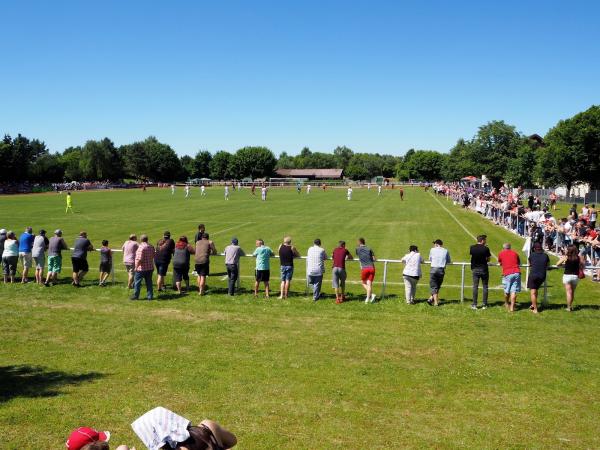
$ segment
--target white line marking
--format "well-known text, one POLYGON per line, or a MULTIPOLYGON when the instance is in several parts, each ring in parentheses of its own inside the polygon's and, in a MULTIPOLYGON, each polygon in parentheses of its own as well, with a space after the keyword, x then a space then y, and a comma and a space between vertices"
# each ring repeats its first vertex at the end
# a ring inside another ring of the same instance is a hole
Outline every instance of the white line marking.
POLYGON ((245 222, 225 229, 210 233, 211 236, 219 234, 238 228, 255 223, 253 222, 245 222))
MULTIPOLYGON (((434 194, 430 192, 430 194, 436 201, 456 222, 473 240, 476 240, 476 237, 461 223, 453 213, 444 206, 434 194)), ((491 255, 495 258, 497 259, 497 256, 490 250, 491 255)))

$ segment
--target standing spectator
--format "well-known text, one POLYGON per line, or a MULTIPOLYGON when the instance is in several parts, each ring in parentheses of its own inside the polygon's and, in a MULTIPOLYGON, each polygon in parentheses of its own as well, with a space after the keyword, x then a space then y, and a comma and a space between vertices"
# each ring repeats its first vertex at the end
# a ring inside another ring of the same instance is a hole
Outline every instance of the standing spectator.
POLYGON ((7 230, 5 229, 0 229, 0 259, 1 261, 3 250, 4 252, 4 243, 6 240, 7 236, 7 230))
POLYGON ((511 243, 506 243, 503 245, 503 249, 498 256, 498 261, 502 269, 503 277, 502 281, 504 290, 504 305, 510 312, 514 313, 517 295, 521 290, 520 256, 511 248, 511 243))
POLYGON ((153 246, 148 243, 148 237, 146 234, 142 234, 140 238, 141 242, 136 252, 134 267, 135 273, 134 280, 133 295, 129 298, 132 300, 138 300, 140 293, 142 280, 145 281, 147 292, 147 300, 153 300, 153 291, 152 276, 154 268, 154 264, 155 250, 153 246))
POLYGON ((274 256, 273 252, 269 247, 265 245, 263 239, 258 239, 256 242, 256 248, 252 255, 256 260, 255 282, 254 289, 254 297, 258 297, 258 290, 260 282, 263 282, 265 286, 265 297, 268 298, 269 296, 270 263, 270 258, 274 256))
POLYGON ((228 294, 232 297, 235 293, 235 289, 237 281, 239 277, 239 265, 240 257, 245 255, 245 253, 238 244, 239 244, 238 239, 234 237, 231 241, 231 244, 225 247, 224 252, 225 262, 228 279, 228 294))
POLYGON ((431 296, 427 301, 429 305, 439 306, 439 294, 445 275, 445 268, 447 264, 451 263, 450 255, 447 249, 443 247, 443 240, 437 239, 433 242, 434 247, 430 249, 429 260, 431 264, 430 275, 430 290, 431 296))
POLYGON ((194 240, 194 244, 200 240, 201 240, 203 235, 206 231, 205 226, 202 222, 201 224, 199 224, 197 228, 199 230, 195 233, 194 240))
POLYGON ((196 242, 195 253, 195 270, 197 274, 197 282, 199 295, 204 295, 206 288, 206 279, 209 275, 210 271, 210 255, 216 255, 217 251, 213 242, 209 239, 209 235, 203 232, 202 239, 196 242))
POLYGON ((109 243, 108 240, 103 240, 102 245, 100 249, 100 262, 99 273, 100 271, 99 280, 99 286, 103 287, 106 286, 106 281, 112 271, 112 250, 108 247, 109 243))
POLYGON ((366 292, 365 303, 373 303, 376 297, 376 296, 372 291, 372 286, 375 275, 375 268, 374 263, 376 259, 372 249, 366 246, 365 239, 361 237, 358 240, 358 246, 355 251, 361 267, 361 279, 362 285, 366 292))
POLYGON ((41 229, 38 236, 36 236, 33 243, 32 252, 32 256, 35 262, 36 267, 35 271, 35 275, 36 283, 40 285, 44 283, 44 279, 43 272, 45 264, 45 252, 48 248, 49 240, 46 236, 46 231, 43 229, 41 229))
POLYGON ((123 261, 128 275, 128 279, 127 286, 130 290, 133 286, 135 267, 135 257, 139 244, 138 246, 137 238, 135 234, 130 234, 129 239, 122 245, 123 257, 123 261))
POLYGON ((471 309, 476 310, 477 308, 479 280, 481 280, 483 292, 483 300, 482 309, 486 309, 488 305, 488 294, 489 272, 488 263, 491 257, 491 253, 489 249, 486 245, 487 235, 479 235, 477 238, 477 244, 470 246, 472 278, 473 282, 472 291, 472 302, 471 309))
POLYGON ((87 252, 95 250, 94 249, 91 242, 87 237, 87 233, 85 231, 81 231, 78 238, 75 240, 74 247, 71 257, 72 263, 72 285, 76 287, 80 287, 84 277, 89 270, 89 267, 87 259, 87 252))
POLYGON ((48 287, 57 282, 58 276, 62 268, 62 250, 68 250, 68 246, 62 237, 62 230, 56 229, 53 237, 49 239, 48 252, 48 270, 45 286, 48 287))
POLYGON ((181 236, 175 246, 173 261, 173 266, 175 285, 178 294, 182 293, 181 285, 183 280, 186 286, 186 291, 189 290, 189 279, 190 255, 195 253, 195 248, 189 244, 186 236, 181 236))
POLYGON ((321 289, 323 277, 325 269, 324 261, 327 259, 327 255, 325 251, 321 246, 321 240, 317 238, 314 241, 314 245, 308 249, 307 256, 307 268, 306 268, 309 286, 311 284, 313 291, 313 301, 317 301, 321 294, 321 289))
POLYGON ((527 287, 530 291, 531 304, 530 309, 533 313, 538 314, 538 309, 537 301, 538 297, 538 291, 545 281, 547 270, 550 264, 550 260, 547 254, 543 250, 542 246, 539 242, 533 245, 533 250, 528 259, 530 267, 528 280, 527 281, 527 287))
POLYGON ((346 300, 345 293, 345 283, 347 276, 345 265, 347 259, 351 260, 353 257, 350 252, 346 249, 346 242, 340 239, 338 247, 335 248, 332 253, 332 286, 335 292, 336 298, 336 304, 342 303, 346 300))
POLYGON ((279 298, 281 299, 288 298, 289 289, 294 270, 294 258, 300 257, 298 250, 293 246, 291 237, 284 237, 283 243, 279 246, 278 251, 280 262, 281 285, 279 298))
POLYGON ((405 286, 405 299, 407 304, 415 304, 416 288, 418 281, 422 275, 421 266, 424 261, 420 254, 416 245, 410 245, 409 249, 409 253, 402 257, 401 260, 405 265, 403 272, 403 278, 405 286))
POLYGON ((155 257, 155 263, 157 271, 157 289, 159 292, 165 290, 165 278, 167 274, 169 265, 175 248, 175 243, 171 236, 169 231, 165 231, 163 234, 163 238, 157 242, 155 257))
POLYGON ((19 253, 19 243, 14 232, 8 230, 6 239, 4 242, 4 247, 2 255, 2 262, 4 283, 7 283, 10 279, 10 283, 14 283, 18 263, 19 253))
POLYGON ((570 245, 567 249, 566 255, 560 258, 556 265, 560 266, 564 265, 564 272, 562 281, 565 288, 567 305, 566 310, 570 312, 573 310, 573 303, 575 295, 575 291, 580 277, 584 274, 583 269, 585 266, 585 262, 579 254, 578 249, 575 245, 570 245))
POLYGON ((589 210, 589 225, 591 229, 596 229, 597 215, 596 205, 592 204, 590 209, 589 210))
POLYGON ((34 236, 31 227, 26 227, 25 232, 20 236, 19 241, 19 257, 21 261, 23 268, 21 283, 28 283, 28 274, 29 270, 32 266, 32 249, 35 237, 34 236))

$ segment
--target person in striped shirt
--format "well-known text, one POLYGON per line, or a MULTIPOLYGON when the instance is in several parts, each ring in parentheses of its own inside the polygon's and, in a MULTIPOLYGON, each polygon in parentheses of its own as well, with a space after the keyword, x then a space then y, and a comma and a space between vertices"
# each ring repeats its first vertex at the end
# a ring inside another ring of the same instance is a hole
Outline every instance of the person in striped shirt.
POLYGON ((145 281, 147 293, 147 299, 152 301, 153 297, 152 274, 153 276, 154 265, 155 249, 148 241, 148 236, 144 234, 140 237, 141 242, 136 252, 135 260, 134 289, 133 295, 131 297, 132 300, 138 300, 140 292, 142 280, 145 281))

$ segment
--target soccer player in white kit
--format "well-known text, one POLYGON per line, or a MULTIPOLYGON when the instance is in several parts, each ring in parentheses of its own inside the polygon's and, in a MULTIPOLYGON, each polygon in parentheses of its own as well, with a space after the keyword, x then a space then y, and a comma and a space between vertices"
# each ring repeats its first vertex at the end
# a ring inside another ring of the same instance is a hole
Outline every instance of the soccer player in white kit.
POLYGON ((371 188, 371 183, 368 183, 367 187, 369 191, 371 188))
POLYGON ((205 186, 203 184, 200 189, 201 191, 201 196, 205 196, 206 194, 205 190, 205 186))
POLYGON ((190 194, 190 189, 189 185, 186 185, 185 188, 185 198, 188 198, 190 194))
POLYGON ((225 200, 229 200, 229 187, 226 183, 224 190, 225 200))
POLYGON ((261 197, 262 201, 266 201, 267 192, 267 188, 263 186, 261 189, 261 197))
POLYGON ((350 201, 352 197, 352 191, 353 193, 352 187, 348 187, 347 192, 347 200, 350 201))
POLYGON ((311 189, 311 185, 309 183, 306 188, 306 193, 307 195, 310 194, 311 189))
POLYGON ((378 185, 378 195, 381 195, 382 190, 382 186, 380 185, 378 185))
POLYGON ((171 187, 171 192, 173 196, 175 193, 175 184, 172 184, 171 187))

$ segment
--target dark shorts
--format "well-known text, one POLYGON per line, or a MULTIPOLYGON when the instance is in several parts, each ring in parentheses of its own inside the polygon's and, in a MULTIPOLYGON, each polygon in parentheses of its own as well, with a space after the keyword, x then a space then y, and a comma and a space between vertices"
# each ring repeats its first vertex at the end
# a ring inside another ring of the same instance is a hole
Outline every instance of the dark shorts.
POLYGON ((103 262, 105 263, 100 263, 100 272, 109 273, 111 272, 112 268, 112 264, 109 262, 103 262))
POLYGON ((168 268, 170 261, 168 262, 159 261, 155 261, 155 263, 157 271, 157 275, 162 276, 166 276, 168 271, 168 268))
POLYGON ((444 278, 445 274, 445 270, 442 268, 432 268, 430 272, 430 292, 433 294, 437 294, 441 288, 444 278))
POLYGON ((256 281, 261 282, 268 282, 270 278, 270 270, 256 270, 255 273, 255 277, 256 281))
POLYGON ((79 258, 75 258, 71 257, 72 264, 72 268, 73 272, 82 272, 80 271, 86 272, 89 270, 89 266, 87 260, 88 259, 79 258))
POLYGON ((544 284, 545 278, 546 277, 537 277, 529 275, 527 282, 527 288, 530 289, 540 289, 540 287, 544 284))
POLYGON ((208 263, 199 264, 195 264, 195 270, 197 274, 197 276, 208 276, 209 274, 209 263, 207 262, 208 263))
POLYGON ((18 256, 6 256, 2 258, 2 266, 4 275, 13 275, 13 277, 16 273, 18 262, 18 256))
POLYGON ((173 269, 175 282, 180 282, 183 280, 189 281, 189 266, 174 266, 173 269))

